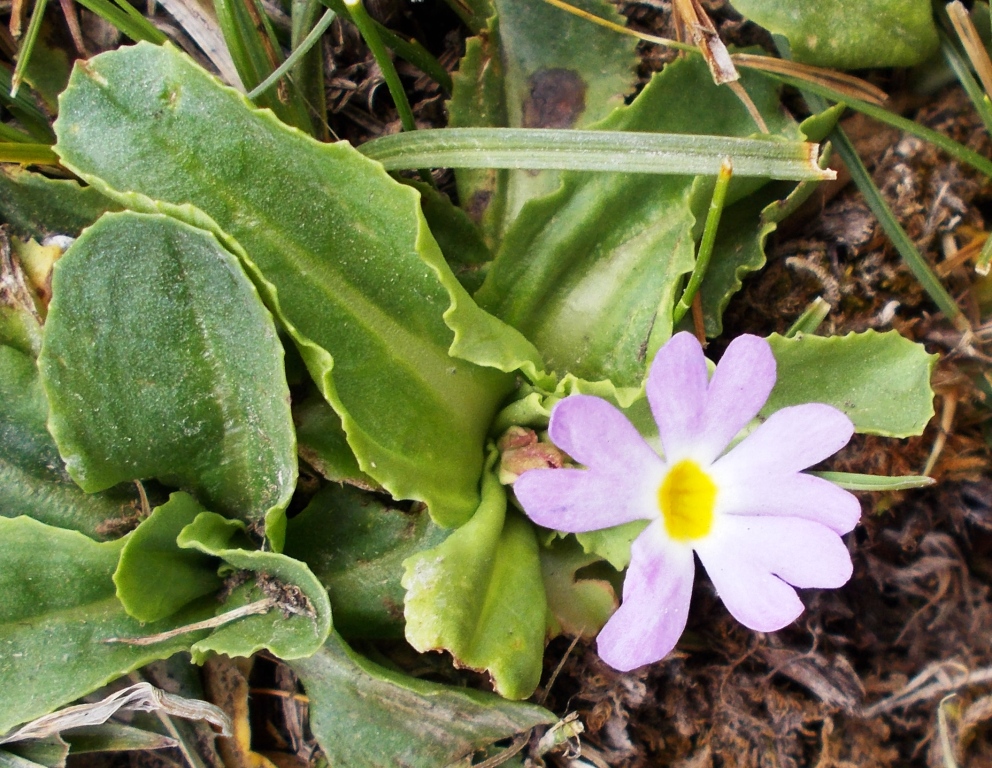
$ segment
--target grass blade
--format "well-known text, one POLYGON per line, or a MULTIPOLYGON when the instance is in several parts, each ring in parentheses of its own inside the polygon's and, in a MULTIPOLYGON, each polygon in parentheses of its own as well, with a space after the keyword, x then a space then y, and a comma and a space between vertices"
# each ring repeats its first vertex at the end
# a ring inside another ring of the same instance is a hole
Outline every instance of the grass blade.
POLYGON ((50 145, 43 144, 16 142, 0 142, 0 162, 15 163, 22 165, 38 165, 59 166, 59 159, 50 145))
POLYGON ((829 481, 846 490, 861 491, 891 491, 921 488, 933 485, 935 481, 932 477, 911 475, 905 476, 886 476, 841 472, 818 471, 808 473, 829 481))
POLYGON ((40 30, 47 4, 47 0, 36 0, 32 13, 26 35, 23 39, 19 48, 16 66, 12 76, 10 94, 15 98, 28 64, 40 30))
POLYGON ((297 48, 264 80, 247 95, 249 99, 254 100, 270 88, 293 68, 311 49, 318 41, 336 17, 335 11, 327 10, 318 22, 297 48))
POLYGON ((388 171, 424 167, 492 168, 575 170, 695 175, 700 174, 716 175, 725 157, 731 157, 735 175, 795 180, 820 180, 833 178, 833 171, 820 169, 817 164, 818 145, 809 143, 728 137, 632 132, 543 129, 480 128, 451 128, 419 131, 382 137, 363 144, 359 149, 367 156, 381 162, 388 171))

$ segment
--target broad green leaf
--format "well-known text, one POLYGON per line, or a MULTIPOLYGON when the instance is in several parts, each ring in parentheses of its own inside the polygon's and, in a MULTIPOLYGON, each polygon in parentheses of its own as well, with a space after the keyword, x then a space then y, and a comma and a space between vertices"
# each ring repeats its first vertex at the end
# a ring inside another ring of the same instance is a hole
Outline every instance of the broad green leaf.
MULTIPOLYGON (((708 205, 711 180, 696 182, 693 177, 616 174, 563 173, 563 187, 558 193, 529 202, 508 232, 476 298, 483 307, 523 332, 538 347, 550 368, 589 380, 610 378, 619 386, 640 386, 647 362, 670 336, 675 291, 685 273, 693 268, 694 206, 708 205)), ((756 131, 748 112, 728 89, 715 86, 703 61, 688 59, 674 62, 654 78, 630 106, 619 109, 596 126, 602 129, 745 136, 756 131)), ((775 87, 764 78, 744 76, 742 80, 774 133, 797 138, 797 128, 781 111, 775 87)), ((747 180, 734 186, 736 200, 761 182, 747 180)))
POLYGON ((267 302, 297 343, 315 381, 339 415, 360 466, 396 497, 426 501, 435 519, 448 526, 463 523, 477 506, 483 442, 496 405, 513 382, 506 372, 522 367, 535 377, 542 364, 533 347, 520 335, 479 309, 453 276, 423 221, 416 192, 393 181, 376 165, 345 144, 323 145, 283 126, 268 112, 254 110, 239 93, 224 87, 174 49, 143 44, 101 55, 74 71, 57 124, 62 161, 107 194, 142 210, 154 205, 145 198, 115 190, 133 190, 169 203, 197 205, 207 216, 186 208, 186 215, 215 230, 241 256, 267 302))
POLYGON ((120 206, 90 187, 83 187, 74 180, 51 179, 15 166, 5 165, 0 167, 0 217, 13 228, 14 232, 26 237, 44 238, 50 235, 67 235, 75 237, 84 227, 89 226, 107 210, 119 210, 120 206))
POLYGON ((380 490, 381 486, 371 477, 360 469, 357 459, 349 445, 338 415, 319 393, 314 393, 293 407, 294 419, 297 426, 298 455, 326 479, 334 482, 351 484, 370 490, 380 490))
POLYGON ((136 514, 137 499, 135 493, 117 489, 94 495, 84 493, 67 474, 55 444, 46 428, 48 405, 33 357, 9 346, 0 346, 0 517, 28 515, 47 524, 75 530, 96 538, 106 538, 113 534, 117 526, 136 514))
POLYGON ((857 432, 893 437, 906 437, 921 434, 934 413, 930 378, 938 355, 928 355, 923 346, 905 339, 895 331, 880 333, 871 330, 844 336, 824 337, 800 334, 791 339, 774 334, 768 338, 778 366, 777 382, 761 414, 766 416, 784 407, 809 402, 827 403, 843 411, 854 423, 857 432))
POLYGON ((296 474, 295 441, 279 341, 271 318, 235 258, 210 234, 164 216, 126 212, 108 214, 82 234, 56 266, 53 276, 53 294, 39 366, 52 409, 49 426, 72 477, 87 491, 101 491, 125 480, 156 477, 167 483, 194 488, 212 506, 255 523, 264 519, 274 546, 280 548, 285 525, 284 510, 294 489, 296 474))
POLYGON ((248 571, 256 574, 256 581, 236 586, 224 603, 222 613, 267 597, 276 599, 278 607, 261 615, 250 616, 216 630, 209 636, 193 644, 191 650, 194 662, 201 663, 213 652, 233 656, 248 656, 264 648, 283 659, 305 658, 316 652, 327 638, 331 628, 331 608, 326 592, 318 580, 304 563, 282 554, 244 548, 246 528, 241 521, 231 520, 204 510, 181 531, 176 541, 178 546, 220 559, 228 566, 221 571, 248 571))
POLYGON ((493 695, 468 689, 459 689, 410 677, 367 660, 353 651, 334 633, 314 656, 289 663, 300 678, 309 700, 310 728, 331 765, 370 768, 438 768, 460 763, 475 751, 534 727, 555 722, 555 715, 533 704, 508 702, 493 695))
MULTIPOLYGON (((147 647, 108 642, 111 638, 132 637, 151 634, 175 627, 175 623, 142 624, 127 615, 116 596, 112 577, 124 541, 97 543, 79 533, 51 527, 25 517, 12 519, 0 518, 0 591, 5 596, 0 607, 0 733, 47 713, 90 692, 148 662, 187 649, 192 635, 178 636, 147 647)), ((205 618, 203 608, 177 616, 180 624, 205 618)))
POLYGON ((480 287, 493 254, 486 245, 479 229, 464 210, 454 205, 446 195, 423 183, 406 181, 420 192, 422 208, 426 220, 448 264, 460 282, 471 294, 480 287))
POLYGON ((938 47, 937 31, 933 20, 931 3, 926 0, 872 0, 868 3, 851 0, 820 0, 816 2, 796 2, 792 0, 733 0, 733 7, 750 20, 788 39, 795 60, 819 66, 846 69, 897 66, 911 66, 925 61, 938 47))
POLYGON ((437 527, 424 512, 406 512, 388 506, 376 497, 360 491, 331 485, 319 492, 303 512, 289 521, 285 554, 306 563, 327 590, 334 609, 335 629, 346 637, 402 637, 404 591, 400 582, 403 571, 402 561, 418 552, 439 545, 448 533, 437 527))
POLYGON ((182 549, 177 546, 177 536, 204 510, 190 495, 174 492, 167 503, 155 509, 126 539, 113 579, 117 589, 116 595, 131 616, 143 622, 152 622, 169 617, 196 599, 219 590, 224 582, 217 574, 218 564, 216 559, 195 550, 182 549))
POLYGON ((531 695, 539 682, 545 641, 546 601, 542 583, 538 549, 533 526, 516 512, 506 513, 506 493, 491 471, 484 472, 482 502, 473 517, 438 546, 406 559, 402 585, 407 589, 405 607, 407 641, 419 651, 449 650, 459 666, 488 671, 497 692, 509 699, 522 699, 531 695))
MULTIPOLYGON (((449 105, 450 127, 584 128, 604 118, 624 100, 635 84, 635 41, 544 3, 530 0, 493 0, 495 14, 484 36, 467 41, 466 53, 454 78, 454 92, 449 105)), ((480 223, 491 246, 496 244, 527 200, 555 191, 560 184, 560 175, 554 171, 480 171, 456 170, 459 195, 465 209, 480 223)), ((606 0, 576 0, 577 7, 619 24, 625 21, 606 0)))
POLYGON ((571 537, 555 541, 540 550, 542 575, 548 602, 549 635, 556 636, 563 633, 570 636, 580 636, 591 639, 596 635, 619 605, 619 600, 612 584, 604 579, 578 576, 579 570, 600 561, 600 555, 585 552, 571 537))

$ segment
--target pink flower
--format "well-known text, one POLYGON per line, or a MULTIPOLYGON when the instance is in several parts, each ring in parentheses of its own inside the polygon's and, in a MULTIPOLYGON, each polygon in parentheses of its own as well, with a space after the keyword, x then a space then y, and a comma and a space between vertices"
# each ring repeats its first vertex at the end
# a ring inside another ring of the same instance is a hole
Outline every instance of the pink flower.
POLYGON ((587 469, 537 469, 523 473, 513 488, 528 517, 546 528, 575 533, 607 528, 640 519, 652 521, 633 544, 621 605, 598 636, 598 653, 610 665, 623 672, 661 659, 673 649, 686 624, 695 567, 693 553, 697 554, 729 612, 745 626, 758 631, 776 631, 796 619, 804 608, 794 588, 833 588, 846 584, 853 570, 850 555, 840 536, 856 526, 861 512, 857 498, 826 480, 801 472, 847 445, 854 425, 841 411, 819 402, 781 409, 728 451, 727 446, 755 418, 771 392, 776 378, 775 360, 765 339, 744 335, 731 342, 710 381, 701 345, 690 333, 678 333, 660 350, 651 366, 646 388, 664 454, 660 457, 617 409, 601 398, 581 395, 566 397, 553 409, 549 430, 552 441, 587 469))

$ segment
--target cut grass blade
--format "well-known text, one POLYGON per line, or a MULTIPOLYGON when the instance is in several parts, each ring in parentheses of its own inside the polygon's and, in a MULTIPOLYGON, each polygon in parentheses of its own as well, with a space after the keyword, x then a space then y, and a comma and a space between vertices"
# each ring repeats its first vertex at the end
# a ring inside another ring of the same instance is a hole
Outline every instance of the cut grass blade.
POLYGON ((800 334, 812 334, 816 332, 831 310, 830 304, 818 295, 808 306, 784 334, 785 338, 794 338, 800 334))
POLYGON ((673 324, 678 323, 691 308, 692 302, 703 281, 714 247, 719 223, 725 203, 727 193, 734 169, 730 158, 724 158, 717 177, 701 240, 698 250, 694 269, 683 293, 673 312, 673 324))
POLYGON ((12 76, 10 92, 11 97, 16 97, 18 91, 40 31, 45 11, 47 7, 47 0, 36 0, 26 34, 21 42, 18 52, 16 65, 12 76))
POLYGON ((50 145, 44 144, 13 142, 0 142, 0 163, 14 163, 22 165, 36 165, 59 166, 59 158, 50 145))
MULTIPOLYGON (((732 54, 735 65, 760 71, 782 83, 813 93, 837 103, 843 103, 851 108, 931 143, 961 162, 968 164, 988 176, 992 177, 992 162, 950 138, 886 110, 878 105, 885 100, 885 94, 864 81, 845 74, 775 58, 745 54, 732 54)), ((543 0, 552 5, 622 34, 632 36, 644 41, 682 51, 701 54, 696 47, 673 40, 631 30, 572 6, 562 0, 543 0)))
POLYGON ((836 103, 842 103, 851 108, 883 123, 915 136, 936 146, 957 160, 970 166, 992 178, 992 162, 978 153, 940 133, 871 103, 845 97, 828 86, 799 79, 776 72, 761 70, 768 76, 802 91, 836 103))
POLYGON ((983 85, 986 94, 992 94, 992 62, 968 11, 959 0, 955 0, 946 6, 946 13, 975 71, 983 85))
POLYGON ((941 49, 942 54, 971 101, 983 122, 988 132, 992 133, 992 111, 985 93, 980 85, 972 75, 970 66, 951 39, 939 29, 941 49))
POLYGON ((388 171, 425 167, 547 169, 695 175, 717 175, 724 158, 731 157, 735 175, 790 180, 821 180, 833 178, 834 172, 817 167, 818 145, 802 142, 711 136, 605 131, 503 128, 451 128, 419 131, 380 137, 358 147, 363 154, 382 163, 388 171))
POLYGON ((891 491, 921 488, 933 485, 935 481, 932 477, 911 475, 905 476, 884 476, 841 472, 816 471, 808 473, 831 482, 846 490, 859 491, 891 491))

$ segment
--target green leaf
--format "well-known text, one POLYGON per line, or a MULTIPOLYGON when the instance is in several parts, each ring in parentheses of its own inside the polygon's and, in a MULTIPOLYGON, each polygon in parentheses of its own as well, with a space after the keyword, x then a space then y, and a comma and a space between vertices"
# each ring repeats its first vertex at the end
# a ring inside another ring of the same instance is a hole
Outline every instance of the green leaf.
POLYGON ((454 205, 447 196, 424 183, 406 181, 420 192, 422 208, 426 220, 448 264, 460 282, 470 294, 480 287, 485 277, 485 272, 493 255, 484 241, 480 230, 463 209, 454 205))
POLYGON ((484 438, 498 401, 512 384, 512 377, 499 372, 525 367, 535 376, 542 363, 525 338, 478 309, 449 270, 421 215, 416 192, 397 183, 345 143, 322 145, 282 125, 269 113, 252 109, 243 96, 219 83, 173 49, 140 45, 102 55, 75 69, 56 125, 62 161, 103 191, 135 208, 155 207, 148 199, 114 190, 134 190, 169 203, 199 205, 206 217, 189 208, 169 210, 215 230, 242 259, 269 305, 295 341, 323 395, 337 411, 360 466, 397 498, 425 500, 436 520, 448 526, 463 523, 477 506, 484 438))
POLYGON ((52 299, 39 366, 51 406, 50 428, 71 475, 87 491, 100 491, 127 479, 156 477, 167 483, 195 488, 210 505, 255 523, 263 519, 274 546, 280 548, 285 522, 283 511, 293 491, 296 477, 295 441, 282 362, 283 355, 273 322, 236 260, 210 234, 164 216, 126 212, 109 214, 83 233, 54 268, 52 299))
POLYGON ((817 184, 813 182, 794 185, 783 183, 770 184, 726 209, 723 213, 712 259, 700 290, 706 337, 715 338, 723 332, 722 315, 731 298, 742 286, 742 281, 745 276, 762 268, 766 264, 765 241, 783 220, 815 190, 817 184))
MULTIPOLYGON (((466 44, 466 53, 453 80, 455 88, 449 105, 450 127, 583 128, 607 116, 635 86, 635 42, 547 4, 528 0, 493 0, 495 14, 484 37, 470 39, 466 44)), ((553 171, 457 171, 458 194, 466 210, 481 224, 490 246, 497 243, 527 200, 555 191, 560 184, 560 175, 553 171)), ((613 6, 603 0, 577 0, 578 7, 621 24, 624 20, 613 6)))
POLYGON ((608 580, 578 576, 578 571, 601 560, 600 555, 586 552, 571 537, 555 541, 540 550, 542 574, 549 608, 549 633, 552 637, 563 633, 570 636, 579 636, 590 639, 596 635, 619 605, 619 600, 612 584, 608 580))
POLYGON ((546 601, 541 579, 540 564, 533 526, 516 512, 506 513, 506 492, 490 470, 483 477, 482 503, 473 517, 437 547, 406 559, 402 584, 407 590, 405 606, 407 640, 419 651, 449 650, 459 666, 488 671, 497 692, 510 700, 530 697, 540 680, 545 637, 546 601))
POLYGON ((55 444, 46 428, 48 405, 34 360, 27 354, 8 346, 0 346, 0 515, 7 517, 28 515, 47 524, 75 530, 96 538, 107 538, 113 533, 115 525, 135 516, 137 500, 134 492, 117 489, 93 495, 85 494, 67 474, 55 444))
POLYGON ((616 570, 624 570, 630 563, 630 547, 633 542, 648 525, 648 521, 637 520, 618 526, 584 533, 576 534, 576 538, 582 546, 585 552, 595 554, 609 562, 616 570))
POLYGON ((176 541, 179 547, 193 550, 223 560, 231 569, 256 573, 256 581, 236 587, 223 605, 223 613, 267 597, 276 599, 279 608, 260 615, 250 616, 216 630, 209 636, 193 644, 191 650, 194 663, 201 663, 213 653, 247 657, 264 648, 283 659, 305 658, 316 652, 327 638, 331 628, 331 608, 326 592, 318 580, 304 563, 282 554, 243 548, 246 540, 244 523, 203 510, 179 535, 176 541))
POLYGON ((768 338, 778 366, 777 382, 760 415, 767 416, 784 407, 810 402, 828 403, 846 413, 854 423, 857 432, 893 437, 906 437, 921 434, 934 413, 930 378, 938 355, 928 355, 923 346, 904 338, 894 331, 883 333, 871 330, 844 336, 826 337, 799 334, 791 339, 774 334, 768 338))
POLYGON ((301 458, 328 480, 340 483, 348 483, 369 490, 381 490, 381 486, 371 477, 362 471, 354 454, 348 443, 339 416, 319 393, 313 393, 293 408, 297 431, 298 451, 301 458))
POLYGON ((924 62, 937 49, 938 41, 930 3, 926 0, 873 0, 868 4, 854 0, 820 0, 816 2, 795 2, 791 0, 733 0, 734 7, 748 19, 788 39, 795 60, 819 66, 846 69, 913 65, 924 62))
POLYGON ((479 691, 460 689, 413 678, 370 662, 350 649, 336 634, 332 634, 323 648, 310 658, 293 661, 289 664, 300 678, 309 699, 310 727, 331 765, 370 768, 390 768, 400 765, 410 768, 436 768, 456 764, 493 743, 534 727, 555 722, 553 714, 535 705, 509 702, 479 691))
MULTIPOLYGON (((560 192, 529 202, 506 235, 477 298, 481 305, 524 333, 538 347, 550 368, 589 380, 610 378, 619 386, 640 386, 647 362, 670 336, 676 286, 693 265, 694 207, 708 205, 712 180, 696 182, 692 176, 564 173, 560 192)), ((619 109, 596 127, 606 130, 642 131, 743 136, 755 131, 751 117, 729 89, 714 86, 709 70, 700 59, 676 61, 655 77, 630 106, 619 109)), ((743 76, 742 80, 773 132, 795 139, 799 134, 795 126, 781 111, 775 87, 764 78, 743 76)), ((734 183, 732 202, 761 184, 756 180, 734 183)))
MULTIPOLYGON (((110 638, 136 636, 170 629, 176 624, 142 624, 127 615, 116 596, 112 577, 124 541, 97 543, 78 533, 51 527, 25 517, 12 519, 0 518, 0 591, 5 596, 0 608, 0 734, 74 700, 152 660, 164 658, 188 647, 190 635, 177 636, 148 647, 106 642, 110 638)), ((181 623, 203 618, 203 611, 177 616, 181 623)))
POLYGON ((218 561, 195 550, 179 549, 176 538, 203 510, 196 500, 184 493, 173 493, 167 503, 157 508, 128 536, 113 576, 118 598, 130 615, 142 622, 152 622, 169 617, 196 599, 217 591, 224 583, 217 573, 218 561))
POLYGON ((55 234, 77 236, 84 227, 89 226, 107 210, 119 210, 120 206, 90 187, 84 187, 73 180, 53 179, 13 166, 0 166, 0 217, 9 224, 16 233, 24 237, 42 238, 55 234))
POLYGON ((439 544, 446 538, 447 532, 437 527, 424 512, 409 513, 388 506, 376 497, 356 490, 330 485, 317 494, 304 511, 289 522, 285 554, 306 563, 327 590, 334 609, 335 629, 347 637, 401 637, 403 633, 403 611, 404 591, 400 582, 403 571, 402 562, 416 553, 439 544))

